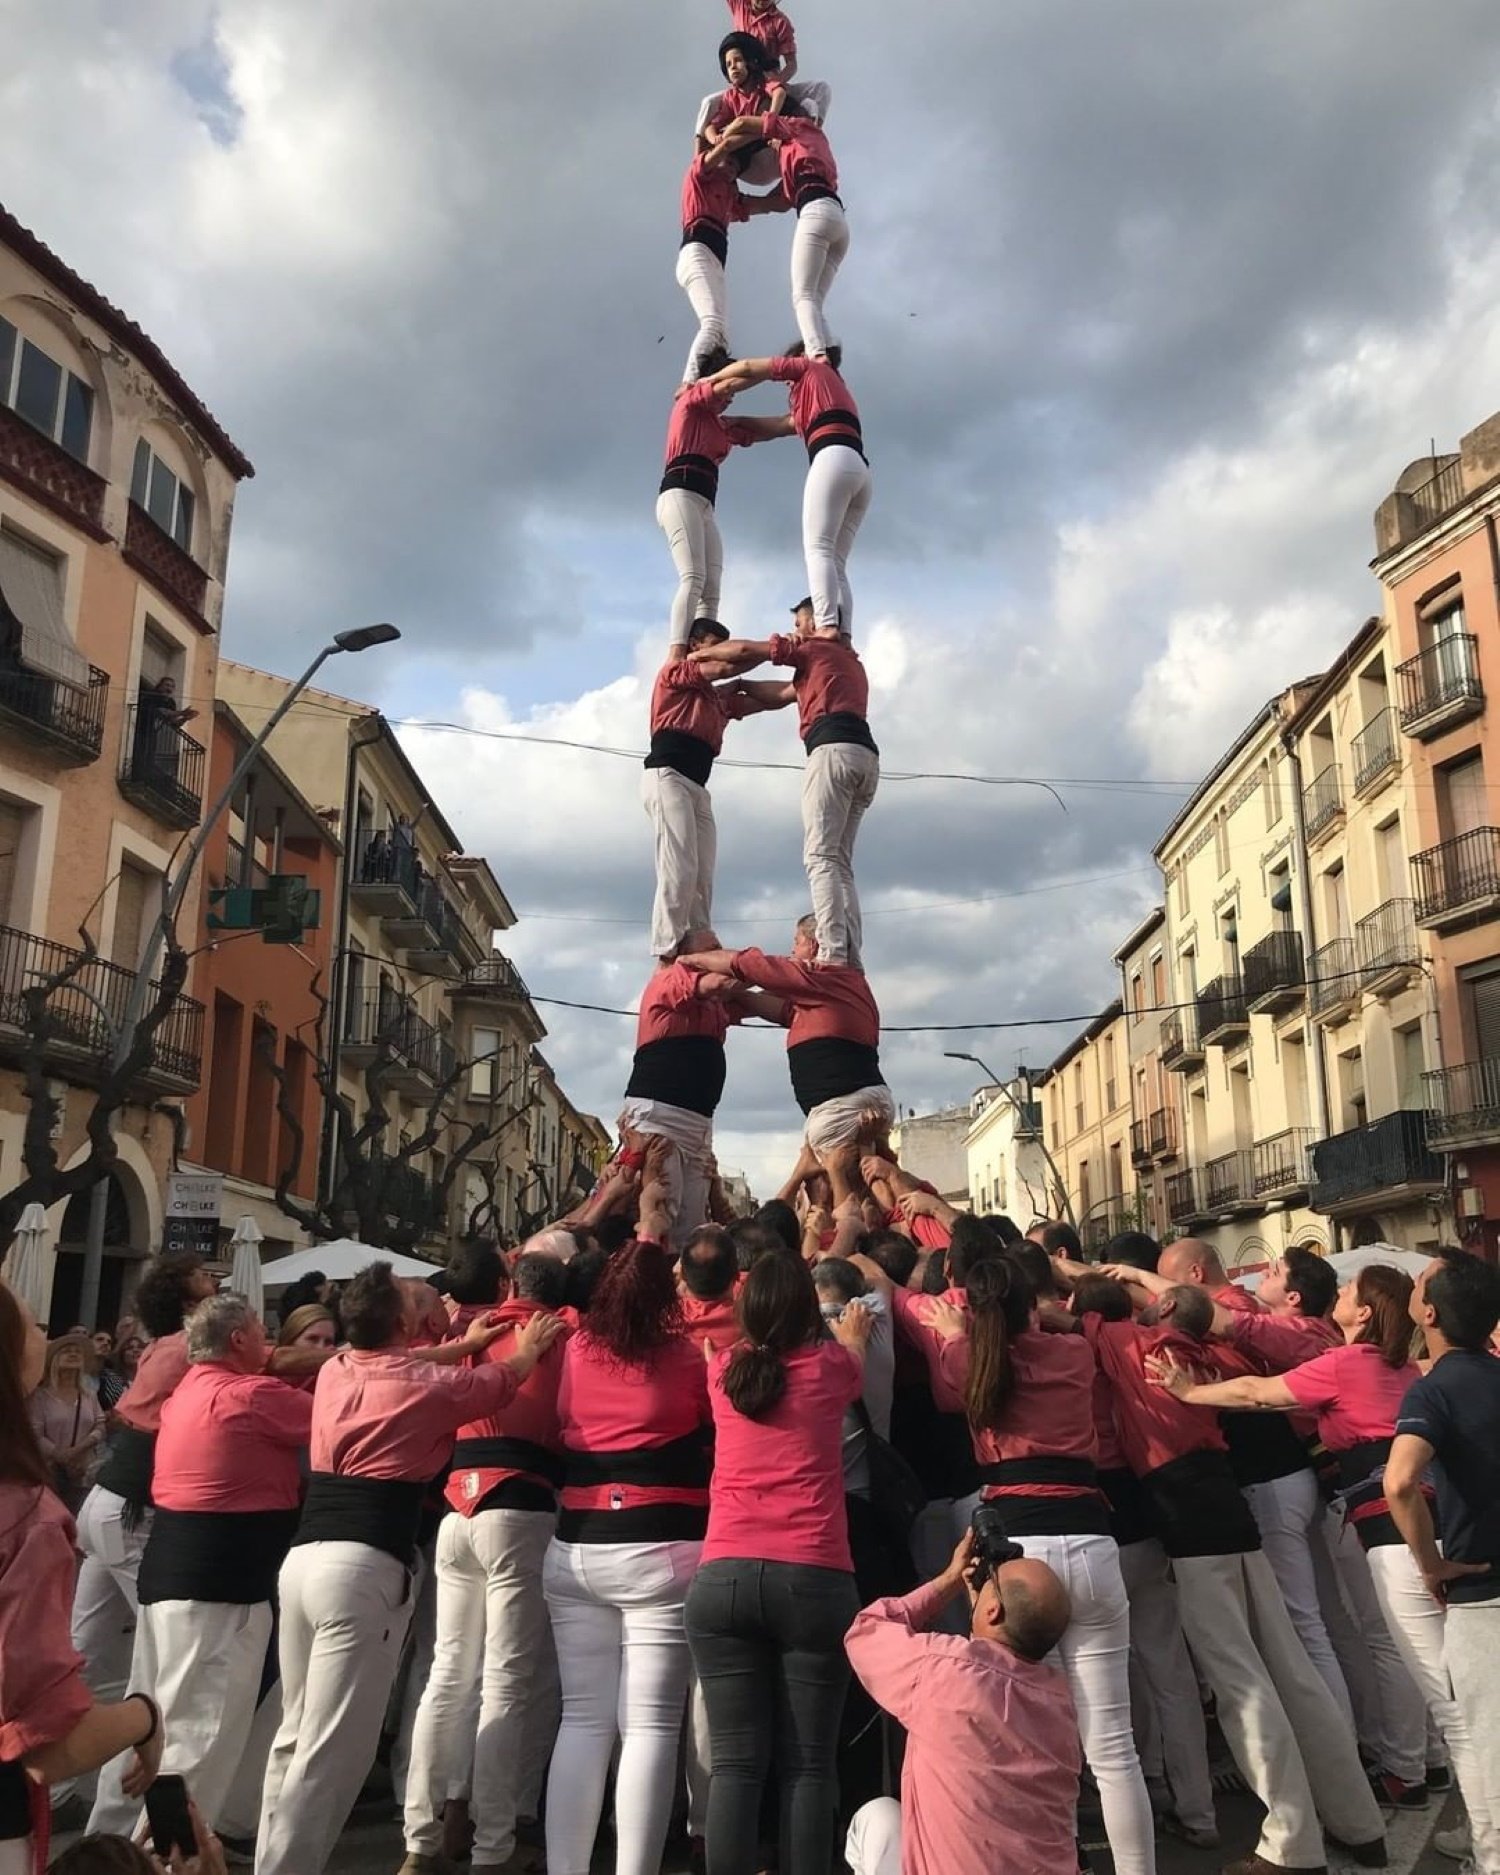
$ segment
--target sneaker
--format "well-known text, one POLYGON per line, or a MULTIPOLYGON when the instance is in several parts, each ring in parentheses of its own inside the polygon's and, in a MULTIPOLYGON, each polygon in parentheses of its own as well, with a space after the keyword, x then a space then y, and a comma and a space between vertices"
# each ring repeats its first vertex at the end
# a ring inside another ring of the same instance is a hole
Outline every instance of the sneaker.
POLYGON ((1412 1811, 1425 1809, 1429 1803, 1427 1783, 1406 1783, 1390 1772, 1377 1772, 1370 1776, 1371 1789, 1382 1809, 1388 1811, 1412 1811))
POLYGON ((454 1866, 445 1856, 408 1853, 397 1875, 457 1875, 454 1866))
POLYGON ((1326 1866, 1319 1865, 1315 1868, 1292 1869, 1269 1861, 1256 1854, 1247 1857, 1224 1866, 1221 1875, 1327 1875, 1326 1866))
POLYGON ((1425 1783, 1428 1790, 1434 1792, 1448 1792, 1452 1787, 1452 1776, 1451 1767, 1446 1764, 1428 1766, 1425 1773, 1425 1783))
POLYGON ((1469 1828, 1466 1823, 1457 1827, 1434 1831, 1430 1845, 1435 1852, 1451 1860, 1463 1863, 1469 1862, 1472 1854, 1472 1842, 1469 1828))
POLYGON ((1221 1835, 1217 1828, 1190 1825, 1183 1822, 1175 1815, 1163 1821, 1166 1832, 1191 1847, 1203 1851, 1210 1851, 1219 1847, 1221 1843, 1221 1835))

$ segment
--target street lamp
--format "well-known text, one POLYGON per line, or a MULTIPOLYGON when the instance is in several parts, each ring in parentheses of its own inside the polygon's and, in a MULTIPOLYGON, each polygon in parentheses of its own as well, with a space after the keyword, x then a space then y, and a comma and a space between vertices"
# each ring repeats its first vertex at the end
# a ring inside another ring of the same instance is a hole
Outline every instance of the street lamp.
MULTIPOLYGON (((113 1044, 109 1070, 117 1072, 129 1056, 168 934, 173 928, 195 868, 212 831, 227 810, 268 739, 328 659, 343 653, 356 653, 401 639, 400 630, 392 624, 383 622, 336 633, 294 683, 242 755, 216 801, 202 819, 162 899, 161 908, 151 928, 113 1044)), ((108 1179, 100 1179, 92 1189, 79 1312, 80 1321, 91 1329, 96 1326, 108 1189, 108 1179)))
MULTIPOLYGON (((976 1054, 954 1051, 944 1051, 945 1057, 968 1062, 979 1067, 1017 1116, 1029 1120, 1005 1081, 976 1054)), ((1061 1199, 1067 1220, 1076 1230, 1077 1222, 1065 1181, 1047 1147, 1043 1131, 1039 1127, 1037 1142, 1061 1199)))

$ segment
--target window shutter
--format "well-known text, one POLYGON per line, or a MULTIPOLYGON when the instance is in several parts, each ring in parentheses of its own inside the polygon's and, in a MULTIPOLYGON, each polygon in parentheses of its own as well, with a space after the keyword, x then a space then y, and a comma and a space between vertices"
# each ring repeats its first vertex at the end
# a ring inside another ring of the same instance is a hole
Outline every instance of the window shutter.
POLYGON ((12 802, 0 800, 0 924, 14 925, 16 908, 15 898, 20 848, 24 833, 27 810, 12 802))
POLYGON ((64 615, 61 561, 57 557, 8 530, 0 529, 0 600, 20 631, 16 653, 23 665, 38 675, 83 691, 88 688, 89 665, 73 643, 64 615))
POLYGON ((1500 1058, 1500 972, 1493 972, 1485 976, 1472 979, 1470 987, 1471 991, 1474 1033, 1478 1057, 1482 1059, 1500 1058))

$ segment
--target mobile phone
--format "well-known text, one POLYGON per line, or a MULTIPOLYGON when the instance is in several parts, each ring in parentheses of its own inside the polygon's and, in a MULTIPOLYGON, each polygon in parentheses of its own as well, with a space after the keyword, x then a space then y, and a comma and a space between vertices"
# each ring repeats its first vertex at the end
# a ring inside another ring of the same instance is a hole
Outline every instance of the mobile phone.
POLYGON ((145 1805, 155 1853, 165 1861, 175 1850, 190 1857, 197 1853, 196 1837, 189 1807, 187 1786, 182 1776, 171 1774, 159 1774, 145 1792, 145 1805))

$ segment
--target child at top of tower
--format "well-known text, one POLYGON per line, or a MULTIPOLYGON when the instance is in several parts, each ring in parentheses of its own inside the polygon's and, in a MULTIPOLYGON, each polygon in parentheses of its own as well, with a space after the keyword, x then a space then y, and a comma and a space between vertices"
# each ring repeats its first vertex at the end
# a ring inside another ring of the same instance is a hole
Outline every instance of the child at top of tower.
POLYGON ((766 50, 768 74, 783 87, 789 86, 795 77, 797 69, 797 51, 795 27, 776 0, 726 0, 735 31, 756 37, 766 50))
MULTIPOLYGON (((726 127, 738 118, 796 107, 819 123, 825 122, 831 102, 831 88, 822 81, 792 83, 797 68, 795 35, 790 22, 773 0, 757 7, 757 0, 728 0, 737 26, 719 45, 719 63, 728 88, 702 100, 695 128, 700 153, 713 146, 726 127)), ((759 187, 776 180, 777 161, 769 149, 751 149, 742 175, 746 182, 759 187)))

